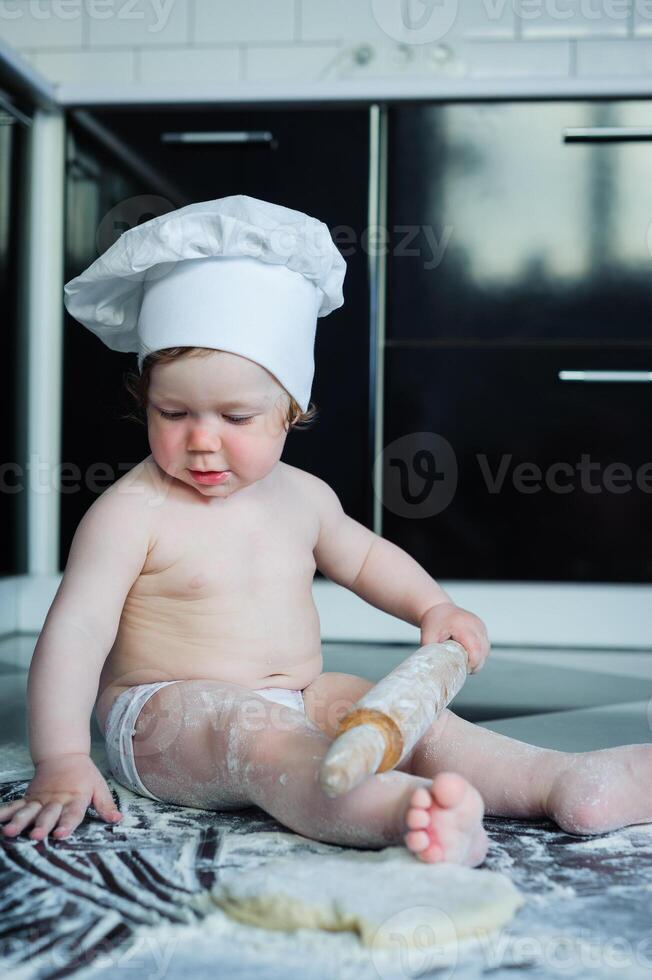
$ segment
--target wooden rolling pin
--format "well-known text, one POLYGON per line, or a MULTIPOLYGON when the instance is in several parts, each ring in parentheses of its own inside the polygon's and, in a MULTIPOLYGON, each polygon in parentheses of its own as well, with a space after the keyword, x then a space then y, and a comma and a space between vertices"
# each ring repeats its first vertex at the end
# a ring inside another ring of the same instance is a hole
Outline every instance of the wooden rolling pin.
POLYGON ((463 686, 468 673, 468 659, 465 649, 456 641, 450 640, 443 643, 423 645, 369 690, 340 722, 335 739, 323 761, 320 771, 320 783, 326 794, 333 798, 349 791, 370 775, 392 769, 404 758, 436 718, 463 686))

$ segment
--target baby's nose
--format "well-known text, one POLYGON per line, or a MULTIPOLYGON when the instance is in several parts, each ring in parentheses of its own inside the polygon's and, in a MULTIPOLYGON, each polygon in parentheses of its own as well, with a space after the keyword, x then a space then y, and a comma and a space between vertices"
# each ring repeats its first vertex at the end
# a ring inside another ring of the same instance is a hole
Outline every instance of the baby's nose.
POLYGON ((192 429, 190 434, 188 447, 189 449, 200 450, 206 448, 213 448, 222 444, 218 432, 210 427, 204 426, 197 426, 192 429))

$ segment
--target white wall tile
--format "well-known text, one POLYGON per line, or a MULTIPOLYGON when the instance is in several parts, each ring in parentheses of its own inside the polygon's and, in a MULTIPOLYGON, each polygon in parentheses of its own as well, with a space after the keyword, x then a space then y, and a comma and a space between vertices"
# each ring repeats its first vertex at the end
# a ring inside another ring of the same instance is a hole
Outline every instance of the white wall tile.
POLYGON ((42 52, 36 54, 35 67, 52 83, 77 83, 114 82, 118 77, 122 82, 135 80, 135 53, 123 50, 112 51, 42 52))
POLYGON ((238 82, 244 73, 246 81, 288 79, 470 77, 489 79, 570 76, 572 43, 577 43, 577 73, 595 79, 596 94, 608 93, 609 79, 648 74, 652 69, 652 0, 442 0, 429 11, 423 0, 410 0, 412 17, 424 16, 423 26, 406 27, 400 19, 400 0, 58 0, 0 0, 0 38, 29 58, 34 67, 53 82, 132 80, 156 85, 171 80, 180 83, 238 82))
POLYGON ((491 42, 463 43, 460 47, 460 56, 466 65, 468 76, 494 78, 517 77, 522 78, 547 76, 551 77, 568 76, 570 69, 570 42, 563 41, 491 42))
POLYGON ((641 40, 616 42, 585 41, 577 43, 577 72, 579 76, 605 76, 618 77, 639 75, 644 76, 652 73, 652 41, 641 40))
POLYGON ((333 77, 333 65, 338 55, 338 45, 295 45, 262 47, 247 46, 245 66, 245 76, 248 81, 293 79, 308 79, 313 80, 324 77, 333 77))
POLYGON ((194 40, 201 42, 222 43, 290 42, 295 40, 295 0, 195 0, 196 6, 194 20, 194 40))
POLYGON ((197 48, 170 51, 156 50, 145 50, 141 52, 140 82, 147 84, 172 81, 181 83, 237 81, 240 77, 240 50, 236 47, 218 47, 220 48, 202 49, 197 48))
POLYGON ((634 7, 635 11, 634 18, 634 28, 636 35, 648 36, 652 35, 652 0, 635 0, 634 7))
POLYGON ((161 44, 186 44, 189 39, 189 21, 188 0, 129 0, 115 0, 114 4, 88 3, 84 16, 86 22, 90 46, 147 46, 161 44))
POLYGON ((300 0, 300 29, 301 39, 305 41, 330 41, 345 42, 349 41, 364 42, 372 45, 385 44, 391 40, 373 15, 371 0, 330 0, 326 3, 315 0, 300 0))
MULTIPOLYGON (((480 37, 507 38, 514 36, 515 18, 512 3, 495 0, 445 0, 441 7, 433 6, 431 16, 425 18, 422 27, 405 25, 401 18, 401 8, 396 0, 300 0, 301 40, 365 40, 372 44, 387 40, 420 46, 454 38, 480 37)), ((419 16, 424 7, 418 1, 412 0, 415 24, 419 25, 419 16)))
POLYGON ((520 24, 523 38, 580 38, 590 36, 627 36, 630 26, 632 6, 633 0, 514 0, 515 11, 520 24))
POLYGON ((82 8, 80 3, 53 5, 43 3, 34 5, 27 0, 0 0, 0 37, 8 44, 16 49, 31 48, 82 47, 82 8))

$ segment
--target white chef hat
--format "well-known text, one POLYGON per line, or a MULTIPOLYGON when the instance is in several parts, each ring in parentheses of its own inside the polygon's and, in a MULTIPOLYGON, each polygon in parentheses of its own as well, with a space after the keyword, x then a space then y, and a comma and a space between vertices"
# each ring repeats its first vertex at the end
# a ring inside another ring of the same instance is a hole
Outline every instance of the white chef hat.
POLYGON ((243 195, 191 204, 130 229, 82 273, 64 286, 64 302, 68 312, 113 350, 138 352, 138 370, 148 353, 173 346, 198 346, 235 353, 257 362, 273 374, 305 412, 309 405, 314 369, 313 351, 317 320, 343 304, 342 285, 347 266, 324 223, 301 212, 243 195))

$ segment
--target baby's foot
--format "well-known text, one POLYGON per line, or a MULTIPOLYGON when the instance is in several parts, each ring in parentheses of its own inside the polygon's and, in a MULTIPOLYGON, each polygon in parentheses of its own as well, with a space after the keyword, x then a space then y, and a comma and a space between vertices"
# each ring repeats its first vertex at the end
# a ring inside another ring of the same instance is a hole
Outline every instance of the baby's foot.
POLYGON ((472 866, 482 863, 486 855, 488 843, 482 824, 484 809, 483 802, 478 792, 464 777, 456 773, 439 773, 428 787, 422 786, 411 792, 405 815, 405 824, 409 830, 403 835, 406 846, 420 859, 428 863, 450 862, 472 866))
POLYGON ((544 812, 563 829, 570 833, 579 835, 604 833, 628 825, 652 822, 652 744, 618 746, 614 748, 575 754, 564 760, 554 776, 544 803, 544 812))

